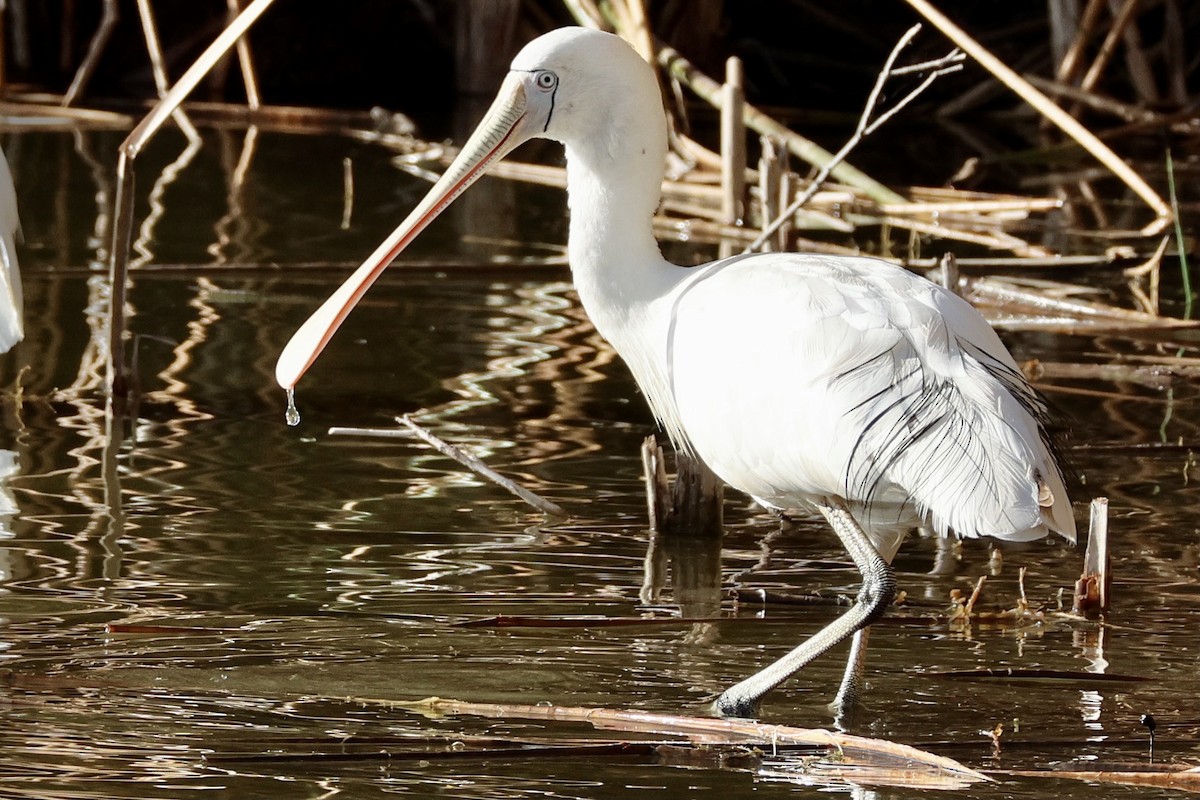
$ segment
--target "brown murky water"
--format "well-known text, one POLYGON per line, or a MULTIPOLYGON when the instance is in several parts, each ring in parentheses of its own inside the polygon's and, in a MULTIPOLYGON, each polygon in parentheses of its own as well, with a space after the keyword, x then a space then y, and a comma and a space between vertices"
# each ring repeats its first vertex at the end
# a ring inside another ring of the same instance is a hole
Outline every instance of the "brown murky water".
MULTIPOLYGON (((24 216, 28 339, 4 359, 0 572, 0 797, 374 797, 551 798, 788 796, 833 788, 865 797, 909 797, 920 791, 803 785, 781 756, 759 768, 573 755, 385 758, 378 751, 480 735, 535 738, 578 737, 580 729, 529 722, 426 717, 366 700, 460 699, 697 712, 722 689, 826 623, 836 606, 735 603, 734 589, 853 592, 857 576, 832 534, 812 519, 781 526, 734 495, 723 550, 686 541, 657 555, 662 586, 650 586, 638 446, 652 424, 627 372, 584 320, 562 269, 452 269, 510 245, 458 238, 485 217, 501 219, 489 236, 561 243, 561 200, 485 182, 451 219, 421 238, 411 260, 445 262, 446 268, 394 269, 370 295, 299 390, 302 425, 286 427, 272 363, 291 332, 425 188, 390 168, 385 153, 334 138, 264 135, 242 191, 227 188, 242 133, 210 135, 162 196, 131 299, 141 397, 121 431, 106 424, 102 392, 104 282, 100 276, 109 188, 96 181, 121 135, 52 130, 9 132, 2 143, 14 164, 24 216), (330 425, 391 426, 396 414, 423 410, 420 421, 572 511, 570 522, 551 522, 415 442, 328 435, 330 425), (461 626, 501 614, 534 617, 687 617, 657 625, 461 626), (342 158, 356 164, 356 205, 349 229, 342 230, 342 158)), ((1053 541, 1004 548, 913 539, 896 561, 910 603, 883 620, 872 639, 868 704, 854 731, 924 747, 987 770, 1134 764, 1147 757, 1142 712, 1158 719, 1158 760, 1198 761, 1198 474, 1186 450, 1078 449, 1078 445, 1197 442, 1197 384, 1169 378, 1154 382, 1059 381, 1046 387, 1071 427, 1080 520, 1091 495, 1111 496, 1116 606, 1105 629, 1052 614, 1078 574, 1083 551, 1053 541), (990 576, 980 605, 991 611, 1015 607, 1021 566, 1030 603, 1049 612, 1040 620, 949 622, 949 594, 990 576), (1014 681, 950 678, 937 673, 981 668, 1058 670, 1140 678, 1136 681, 1066 678, 1014 681), (989 733, 1004 725, 999 754, 989 733)), ((1019 359, 1097 362, 1118 354, 1198 355, 1200 336, 1136 337, 1007 336, 1019 359)), ((826 727, 842 656, 821 659, 768 700, 766 721, 826 727)), ((1064 780, 1008 777, 964 792, 969 797, 1166 796, 1169 789, 1085 785, 1064 780)), ((167 135, 139 168, 141 198, 180 146, 167 135)))

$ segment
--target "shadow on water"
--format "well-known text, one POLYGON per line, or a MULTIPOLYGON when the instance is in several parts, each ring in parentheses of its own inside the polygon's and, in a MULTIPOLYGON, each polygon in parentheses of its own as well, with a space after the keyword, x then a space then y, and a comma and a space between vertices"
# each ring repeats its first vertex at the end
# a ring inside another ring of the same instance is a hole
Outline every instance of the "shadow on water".
MULTIPOLYGON (((645 789, 667 798, 796 791, 769 769, 665 768, 661 757, 440 757, 450 744, 480 737, 562 737, 545 723, 428 717, 369 702, 447 696, 464 700, 698 712, 723 688, 818 628, 838 610, 826 602, 757 605, 755 592, 853 593, 858 575, 824 524, 804 519, 784 528, 737 496, 729 498, 723 549, 678 541, 648 556, 638 446, 652 423, 627 372, 585 321, 562 269, 452 269, 502 245, 460 238, 478 214, 521 208, 496 235, 551 253, 563 243, 561 197, 487 180, 405 256, 423 268, 393 269, 365 301, 300 390, 303 424, 289 429, 271 370, 291 331, 424 191, 425 183, 392 170, 386 153, 336 137, 260 134, 253 163, 243 161, 244 131, 213 131, 181 164, 168 136, 145 155, 147 177, 175 165, 174 179, 143 195, 140 265, 131 297, 140 394, 125 432, 108 429, 101 395, 106 295, 102 272, 112 187, 105 182, 119 132, 50 129, 10 132, 4 141, 18 184, 24 223, 27 338, 3 363, 3 421, 0 448, 0 795, 19 797, 176 797, 207 790, 238 796, 625 797, 645 789), (421 410, 423 421, 572 511, 571 521, 550 524, 506 494, 415 443, 327 436, 329 425, 392 426, 395 415, 421 410), (353 214, 343 228, 343 161, 351 158, 356 178, 353 214), (550 624, 463 625, 501 616, 550 624)), ((1199 726, 1194 623, 1200 606, 1196 471, 1190 451, 1073 449, 1079 509, 1090 494, 1111 497, 1116 605, 1109 628, 1069 621, 1053 613, 1077 575, 1082 552, 1052 541, 1016 546, 912 540, 896 560, 908 601, 876 628, 862 734, 913 743, 988 769, 1139 761, 1146 751, 1142 712, 1158 719, 1158 759, 1194 761, 1199 726), (997 612, 1017 605, 1019 568, 1035 615, 949 621, 950 593, 990 576, 981 605, 997 612), (1144 682, 961 679, 939 672, 1008 668, 1137 676, 1144 682)), ((1043 387, 1063 411, 1077 444, 1197 443, 1196 383, 1176 378, 1142 383, 1063 378, 1043 387)), ((1006 337, 1019 359, 1074 363, 1165 353, 1195 359, 1200 342, 1188 331, 1167 339, 1016 334, 1006 337)), ((834 655, 813 664, 767 703, 768 721, 821 727, 842 665, 834 655)), ((1006 778, 1004 797, 1055 797, 1078 790, 1064 780, 1006 778)), ((1164 789, 1106 787, 1106 796, 1153 796, 1164 789)), ((988 785, 965 795, 998 796, 988 785)))

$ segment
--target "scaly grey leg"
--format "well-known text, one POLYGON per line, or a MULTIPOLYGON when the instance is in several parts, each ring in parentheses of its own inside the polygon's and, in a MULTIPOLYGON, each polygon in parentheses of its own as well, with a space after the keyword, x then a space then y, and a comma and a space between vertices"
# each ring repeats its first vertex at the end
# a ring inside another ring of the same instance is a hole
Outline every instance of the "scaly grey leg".
POLYGON ((850 725, 855 711, 859 704, 862 694, 864 669, 866 658, 866 651, 870 628, 865 626, 854 634, 843 678, 836 696, 830 705, 835 717, 835 725, 840 729, 844 729, 850 725))
MULTIPOLYGON (((863 577, 862 586, 852 607, 816 634, 770 665, 726 690, 715 702, 715 711, 722 717, 755 718, 762 697, 775 688, 808 663, 848 637, 861 631, 879 617, 894 600, 897 589, 892 568, 872 544, 841 498, 832 497, 817 506, 838 536, 863 577)), ((861 672, 861 663, 854 665, 856 659, 861 661, 863 647, 854 647, 852 651, 848 675, 855 669, 861 672)), ((861 645, 865 646, 866 636, 861 636, 861 645)))

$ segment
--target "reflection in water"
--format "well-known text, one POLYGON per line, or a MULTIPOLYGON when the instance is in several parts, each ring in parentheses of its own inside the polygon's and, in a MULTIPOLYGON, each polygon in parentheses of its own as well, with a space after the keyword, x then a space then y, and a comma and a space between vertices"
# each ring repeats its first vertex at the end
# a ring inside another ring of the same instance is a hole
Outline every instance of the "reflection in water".
MULTIPOLYGON (((561 459, 575 458, 599 448, 589 428, 579 428, 577 422, 588 418, 584 405, 591 400, 589 386, 603 380, 602 370, 614 362, 615 354, 596 338, 580 312, 565 296, 570 290, 570 284, 554 283, 517 287, 515 298, 493 291, 482 298, 482 306, 492 312, 478 321, 488 332, 482 348, 487 360, 481 368, 442 379, 441 386, 455 398, 423 409, 413 417, 422 425, 435 424, 453 437, 456 444, 469 446, 473 453, 493 463, 499 451, 520 447, 523 452, 512 466, 520 467, 546 464, 561 459), (460 421, 474 413, 497 406, 510 412, 530 430, 517 441, 498 441, 490 434, 481 435, 478 426, 460 421), (550 389, 550 398, 537 398, 534 393, 550 389), (571 424, 566 437, 561 434, 563 421, 571 424)), ((447 471, 444 457, 434 454, 415 459, 413 466, 429 473, 409 483, 408 495, 415 497, 436 497, 448 487, 480 486, 480 478, 469 471, 447 471)))
POLYGON ((662 603, 662 593, 670 578, 674 604, 678 606, 680 615, 685 618, 697 619, 714 618, 720 615, 722 600, 721 535, 693 535, 682 532, 667 534, 651 532, 645 558, 644 576, 639 598, 644 605, 656 605, 662 603))
MULTIPOLYGON (((1109 665, 1104 656, 1104 642, 1106 634, 1105 628, 1101 627, 1093 631, 1081 631, 1076 633, 1076 645, 1080 651, 1080 656, 1088 662, 1085 672, 1105 674, 1109 665)), ((1102 735, 1105 730, 1104 722, 1102 717, 1104 696, 1100 691, 1084 690, 1080 692, 1079 704, 1082 720, 1086 727, 1102 735)))
POLYGON ((8 591, 4 588, 19 572, 13 567, 13 560, 20 557, 19 553, 3 546, 3 542, 13 538, 12 523, 13 518, 20 510, 9 486, 9 480, 20 471, 17 452, 9 450, 0 450, 0 592, 8 591))
MULTIPOLYGON (((145 266, 155 260, 155 254, 150 245, 155 240, 157 223, 167 212, 167 205, 163 202, 166 191, 175 183, 181 172, 187 169, 202 147, 203 142, 198 133, 190 125, 180 126, 187 139, 187 145, 179 154, 174 162, 160 172, 151 189, 148 198, 150 210, 141 223, 138 236, 132 243, 131 248, 139 256, 129 262, 128 268, 132 270, 145 266)), ((187 119, 178 112, 177 120, 187 119)))
POLYGON ((254 263, 255 255, 252 240, 256 233, 256 226, 244 202, 244 192, 248 174, 256 153, 259 134, 258 126, 250 125, 245 132, 236 162, 231 165, 232 131, 220 131, 222 165, 227 174, 227 210, 214 225, 216 240, 206 249, 218 265, 254 263))

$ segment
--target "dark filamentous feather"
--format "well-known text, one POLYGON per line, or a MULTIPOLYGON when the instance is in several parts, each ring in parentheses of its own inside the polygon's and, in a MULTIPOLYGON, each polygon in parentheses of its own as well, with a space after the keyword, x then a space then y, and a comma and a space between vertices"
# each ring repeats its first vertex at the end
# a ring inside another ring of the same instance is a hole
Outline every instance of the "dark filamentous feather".
MULTIPOLYGON (((1005 505, 996 488, 1003 483, 997 472, 1009 466, 989 451, 989 440, 981 429, 985 426, 1007 428, 1014 438, 1021 436, 1006 419, 965 393, 956 380, 923 369, 912 342, 904 336, 896 345, 842 373, 837 379, 849 378, 860 370, 889 370, 892 375, 886 386, 852 406, 848 413, 865 416, 845 467, 846 494, 862 502, 870 515, 878 505, 887 505, 890 515, 902 515, 912 504, 918 487, 943 482, 936 489, 951 504, 955 498, 984 498, 999 509, 1005 505), (918 446, 924 449, 921 458, 907 458, 918 446)), ((968 375, 974 380, 995 382, 997 392, 1004 392, 1036 421, 1039 438, 1048 452, 1056 454, 1054 438, 1048 433, 1049 411, 1046 403, 1020 372, 964 339, 955 339, 968 375)), ((1021 530, 1028 523, 1001 510, 996 531, 1021 530)), ((1042 475, 1036 468, 1029 477, 1031 494, 1039 493, 1042 475)), ((964 530, 964 535, 979 535, 987 530, 964 530)), ((919 506, 911 510, 921 517, 927 509, 919 506)))
POLYGON ((1043 445, 1052 457, 1052 461, 1060 479, 1066 483, 1071 476, 1069 463, 1065 460, 1058 438, 1050 432, 1055 420, 1055 415, 1048 400, 1029 383, 1020 371, 997 359, 991 354, 968 341, 959 339, 958 344, 965 351, 993 378, 1005 386, 1009 392, 1034 419, 1043 445))

